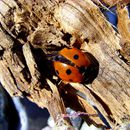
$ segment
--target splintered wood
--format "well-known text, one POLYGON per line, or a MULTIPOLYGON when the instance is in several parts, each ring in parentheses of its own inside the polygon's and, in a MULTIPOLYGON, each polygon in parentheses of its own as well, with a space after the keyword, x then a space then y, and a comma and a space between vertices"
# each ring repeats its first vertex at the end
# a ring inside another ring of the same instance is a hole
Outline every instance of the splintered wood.
MULTIPOLYGON (((130 3, 130 1, 128 0, 102 0, 100 1, 112 7, 113 6, 119 3, 126 4, 130 3)), ((97 1, 99 0, 95 0, 93 1, 97 1)))
MULTIPOLYGON (((46 107, 56 123, 56 127, 63 130, 63 126, 67 126, 67 130, 74 129, 71 125, 69 118, 65 118, 61 115, 66 114, 66 108, 69 107, 78 112, 84 112, 87 116, 82 115, 84 120, 89 124, 93 124, 98 127, 114 128, 115 124, 121 124, 130 120, 130 71, 129 60, 130 46, 129 19, 127 10, 125 6, 127 2, 122 6, 120 2, 117 2, 118 28, 119 33, 114 30, 111 25, 106 19, 98 7, 98 1, 94 0, 52 0, 32 0, 31 2, 27 0, 11 0, 7 2, 3 0, 0 2, 2 6, 0 9, 0 63, 0 81, 11 96, 24 96, 41 107, 46 107), (91 84, 67 83, 63 81, 58 82, 56 75, 55 77, 54 69, 52 66, 52 61, 48 61, 48 55, 54 54, 64 47, 75 47, 78 41, 78 47, 85 52, 89 52, 97 61, 99 65, 99 74, 91 84), (122 58, 118 55, 119 51, 122 58), (106 122, 102 119, 105 118, 106 122), (89 116, 90 115, 96 115, 94 116, 89 116)), ((103 2, 111 6, 115 1, 104 1, 103 2)))
POLYGON ((128 62, 130 65, 130 30, 129 32, 130 28, 130 23, 129 14, 126 6, 121 4, 118 4, 117 7, 118 21, 118 30, 121 36, 122 42, 121 40, 121 44, 122 48, 121 53, 125 58, 128 62))

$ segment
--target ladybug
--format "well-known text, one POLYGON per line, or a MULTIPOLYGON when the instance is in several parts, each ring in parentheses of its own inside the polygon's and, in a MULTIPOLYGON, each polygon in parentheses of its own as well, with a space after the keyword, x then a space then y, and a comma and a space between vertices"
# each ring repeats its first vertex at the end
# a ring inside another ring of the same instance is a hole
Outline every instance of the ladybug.
POLYGON ((84 77, 86 70, 89 66, 91 62, 90 61, 88 57, 80 50, 76 48, 63 48, 62 50, 58 52, 58 54, 55 58, 55 59, 53 63, 55 71, 59 78, 65 81, 72 82, 81 82, 83 81, 85 77, 84 77))

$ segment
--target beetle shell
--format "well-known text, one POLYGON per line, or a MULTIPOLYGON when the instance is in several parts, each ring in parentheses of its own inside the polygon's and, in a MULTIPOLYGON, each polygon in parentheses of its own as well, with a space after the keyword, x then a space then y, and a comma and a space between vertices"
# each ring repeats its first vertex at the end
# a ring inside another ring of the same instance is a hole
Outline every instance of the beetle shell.
POLYGON ((65 81, 72 82, 82 82, 84 78, 84 76, 86 69, 90 64, 90 61, 88 57, 80 50, 76 48, 72 48, 68 49, 69 48, 63 48, 58 54, 56 58, 58 60, 54 61, 54 68, 56 72, 56 73, 59 77, 60 78, 65 81))
POLYGON ((62 80, 72 82, 81 82, 83 78, 81 73, 79 73, 79 70, 75 67, 71 66, 67 64, 56 61, 55 63, 54 61, 54 65, 56 73, 62 80))

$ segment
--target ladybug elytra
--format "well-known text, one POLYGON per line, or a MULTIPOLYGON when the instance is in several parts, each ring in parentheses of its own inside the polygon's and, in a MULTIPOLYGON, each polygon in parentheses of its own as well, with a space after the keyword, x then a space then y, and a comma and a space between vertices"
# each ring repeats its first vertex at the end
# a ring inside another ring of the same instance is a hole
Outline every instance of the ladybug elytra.
POLYGON ((83 81, 85 77, 84 76, 86 70, 90 64, 90 61, 88 57, 80 50, 76 48, 70 48, 72 49, 64 48, 63 48, 58 54, 55 59, 54 64, 54 68, 58 77, 65 81, 72 82, 81 82, 83 81))

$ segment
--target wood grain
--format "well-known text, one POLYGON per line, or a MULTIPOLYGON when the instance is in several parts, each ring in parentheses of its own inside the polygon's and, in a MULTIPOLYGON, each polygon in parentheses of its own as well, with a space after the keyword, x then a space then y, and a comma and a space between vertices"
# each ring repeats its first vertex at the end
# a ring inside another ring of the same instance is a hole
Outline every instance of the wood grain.
MULTIPOLYGON (((6 4, 3 1, 3 7, 1 11, 0 20, 1 24, 0 35, 0 81, 11 96, 24 96, 37 104, 41 107, 46 107, 55 121, 57 126, 68 126, 67 129, 72 128, 71 125, 70 120, 62 117, 62 114, 66 114, 66 107, 71 107, 75 110, 89 114, 98 114, 99 111, 104 117, 112 128, 114 128, 115 124, 121 124, 130 120, 130 67, 125 60, 119 57, 118 52, 124 50, 122 45, 123 41, 122 37, 124 33, 121 25, 119 22, 119 33, 115 31, 111 25, 106 19, 100 10, 98 6, 94 4, 91 0, 59 0, 49 1, 42 0, 32 1, 22 0, 18 1, 12 0, 6 4), (57 77, 54 78, 54 70, 49 60, 48 62, 48 54, 52 54, 63 48, 64 46, 73 47, 77 47, 76 42, 78 42, 78 47, 85 52, 89 52, 97 61, 99 64, 99 73, 95 80, 90 84, 68 83, 62 81, 58 84, 57 77), (81 91, 81 95, 77 94, 81 91), (98 112, 95 108, 95 106, 98 110, 98 112)), ((85 121, 98 127, 102 127, 107 126, 100 117, 84 116, 85 121)), ((120 22, 124 21, 120 18, 120 9, 118 10, 120 22)), ((126 51, 121 55, 125 57, 126 51)), ((129 34, 125 34, 126 38, 129 34)))

